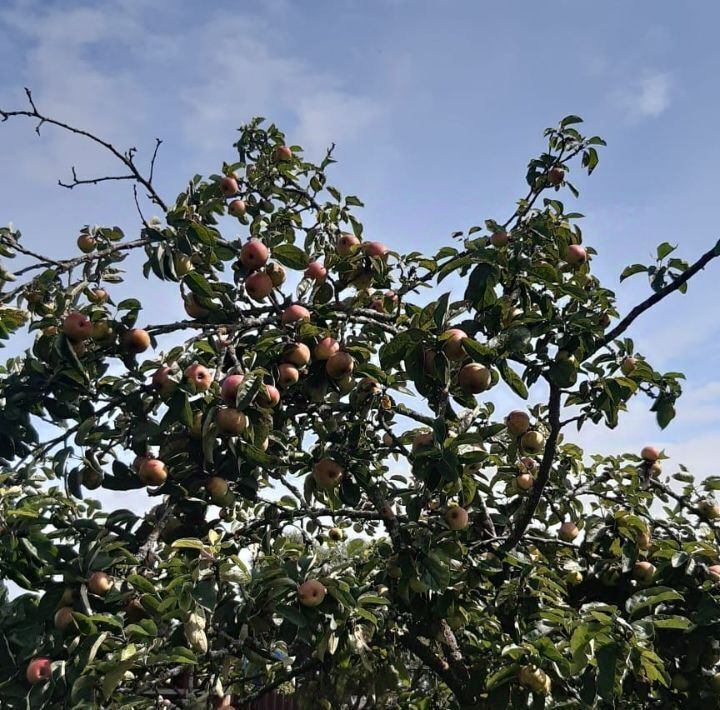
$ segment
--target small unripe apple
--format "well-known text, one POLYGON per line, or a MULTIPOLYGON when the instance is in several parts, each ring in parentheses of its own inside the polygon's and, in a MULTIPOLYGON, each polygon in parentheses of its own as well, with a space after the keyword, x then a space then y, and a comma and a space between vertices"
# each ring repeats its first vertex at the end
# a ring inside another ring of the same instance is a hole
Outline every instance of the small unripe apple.
POLYGON ((151 343, 150 335, 143 329, 134 328, 127 331, 123 337, 123 346, 126 351, 132 354, 139 354, 147 350, 151 343))
POLYGON ((326 589, 322 583, 317 580, 309 580, 298 586, 298 597, 301 604, 307 607, 316 607, 322 603, 326 595, 326 589))
POLYGON ((447 509, 445 515, 445 519, 450 529, 455 531, 464 529, 468 526, 469 518, 467 511, 463 508, 459 506, 454 506, 447 509))
POLYGON ((537 464, 535 460, 528 457, 524 457, 520 459, 521 470, 524 470, 525 472, 532 473, 537 469, 537 464))
POLYGON ((221 396, 223 400, 230 404, 235 404, 237 400, 237 393, 244 380, 244 376, 239 374, 231 374, 224 378, 221 385, 221 396))
POLYGON ((247 418, 245 414, 234 408, 221 408, 216 411, 215 418, 215 423, 217 428, 220 433, 232 436, 237 436, 243 432, 247 425, 247 418))
POLYGON ((306 366, 310 362, 311 356, 310 349, 304 343, 291 343, 283 350, 282 359, 286 362, 290 363, 300 368, 306 366))
POLYGON ((530 426, 530 417, 526 412, 519 410, 513 410, 506 416, 505 423, 508 431, 512 436, 517 437, 521 436, 529 430, 530 426))
POLYGON ((355 385, 355 382, 351 374, 334 381, 336 386, 342 395, 347 394, 353 390, 355 385))
POLYGON ((239 199, 235 199, 229 203, 228 207, 228 211, 230 215, 237 217, 241 217, 245 215, 247 211, 247 206, 244 200, 239 199))
POLYGON ((639 561, 635 563, 632 572, 632 578, 642 584, 649 584, 651 581, 655 573, 655 567, 650 562, 644 561, 639 561))
POLYGON ((43 657, 39 657, 31 660, 26 670, 26 679, 29 684, 34 685, 42 682, 46 682, 51 676, 51 662, 49 658, 43 657))
POLYGON ((64 319, 62 327, 63 333, 72 341, 78 342, 91 337, 92 331, 92 323, 86 315, 78 312, 71 312, 64 319))
POLYGON ((342 256, 349 255, 360 243, 359 239, 352 234, 348 233, 342 233, 337 241, 336 248, 338 254, 342 256))
POLYGON ((73 626, 75 622, 74 620, 72 607, 64 606, 57 610, 54 616, 54 625, 57 630, 64 632, 73 626))
POLYGON ((166 366, 160 366, 153 375, 151 382, 154 389, 164 398, 169 397, 174 391, 177 385, 171 378, 172 370, 166 366))
POLYGON ((448 359, 454 361, 461 360, 467 355, 463 346, 463 340, 469 336, 461 329, 454 328, 445 332, 443 335, 448 337, 442 341, 443 349, 448 359))
POLYGON ((713 581, 720 581, 720 564, 716 564, 708 566, 708 573, 710 577, 713 581))
POLYGON ((662 467, 659 461, 656 461, 648 466, 647 470, 649 475, 653 477, 658 477, 662 471, 662 467))
POLYGON ((520 444, 523 451, 530 454, 537 454, 543 449, 545 442, 543 435, 536 431, 528 431, 521 437, 520 444))
POLYGON ((83 253, 87 254, 95 250, 97 246, 97 242, 95 238, 88 234, 83 234, 78 237, 77 242, 78 247, 83 253))
POLYGON ((637 545, 640 550, 648 550, 651 545, 651 534, 647 531, 642 531, 637 535, 636 542, 637 545))
POLYGON ((185 369, 184 375, 195 392, 203 392, 208 390, 212 383, 212 377, 210 371, 203 365, 198 363, 194 363, 185 369))
POLYGON ((229 197, 233 196, 237 194, 239 190, 239 186, 236 177, 231 175, 223 177, 220 182, 220 191, 224 197, 229 197))
POLYGON ((328 531, 328 535, 330 539, 337 542, 343 540, 343 531, 337 527, 333 527, 328 531))
POLYGON ((433 447, 434 443, 434 436, 432 431, 422 431, 417 433, 413 436, 412 445, 412 449, 413 453, 433 447))
POLYGON ((517 485, 520 490, 526 491, 533 487, 535 479, 530 473, 524 473, 517 476, 515 480, 517 485))
POLYGON ((562 523, 559 529, 558 535, 559 539, 565 542, 573 542, 581 532, 575 523, 571 521, 567 521, 562 523))
POLYGON ((491 386, 492 379, 490 370, 486 367, 478 363, 470 363, 463 366, 458 374, 458 384, 465 393, 472 394, 478 394, 487 390, 491 386))
POLYGON ((697 508, 702 516, 710 520, 716 520, 720 518, 720 506, 708 500, 701 500, 698 504, 697 508))
POLYGON ((279 390, 274 386, 266 383, 259 391, 256 398, 258 404, 263 407, 275 407, 279 403, 281 398, 279 390))
POLYGON ((631 357, 627 357, 622 360, 621 366, 621 371, 625 376, 629 376, 636 368, 637 362, 635 358, 631 357))
POLYGON ((158 486, 165 482, 167 478, 167 471, 165 465, 161 460, 155 459, 145 459, 141 464, 138 471, 138 477, 143 484, 149 486, 158 486))
POLYGON ((343 476, 343 469, 335 460, 328 458, 322 458, 314 464, 312 473, 315 480, 318 485, 323 488, 332 488, 339 484, 343 476))
POLYGON ((197 300, 193 294, 187 294, 184 299, 184 309, 189 317, 193 319, 199 319, 207 317, 211 311, 199 304, 197 300))
POLYGON ((495 232, 490 236, 489 241, 491 245, 498 248, 503 247, 507 245, 509 241, 509 236, 507 232, 501 230, 496 232, 495 232))
POLYGON ((575 267, 584 264, 587 260, 587 251, 580 245, 572 244, 568 246, 565 257, 565 261, 571 266, 575 267))
POLYGON ((645 446, 641 451, 641 458, 644 460, 652 463, 658 460, 660 455, 660 452, 658 448, 653 446, 645 446))
POLYGON ((107 343, 112 339, 113 333, 107 320, 99 320, 92 323, 91 337, 95 342, 107 343))
POLYGON ((340 351, 331 356, 326 363, 326 372, 332 379, 337 380, 351 375, 354 369, 354 361, 351 355, 345 351, 340 351))
POLYGON ((382 438, 382 442, 384 446, 388 447, 392 446, 394 442, 394 438, 393 437, 389 432, 385 432, 382 438))
POLYGON ((576 570, 568 572, 565 576, 565 580, 567 584, 571 586, 575 586, 583 582, 583 574, 579 571, 576 570))
POLYGON ((547 172, 547 179, 549 184, 553 186, 560 185, 563 181, 565 177, 565 171, 562 167, 558 166, 554 166, 547 172))
POLYGON ((175 252, 173 259, 173 263, 176 277, 181 278, 194 270, 194 265, 191 257, 181 252, 175 252))
POLYGON ((285 162, 289 161, 293 158, 293 154, 291 149, 286 145, 280 145, 275 148, 273 155, 276 162, 285 162))
POLYGON ((551 680, 543 670, 531 665, 527 665, 520 668, 518 675, 519 683, 533 692, 544 695, 548 694, 551 688, 551 680))
POLYGON ((298 304, 293 304, 285 309, 282 314, 281 319, 282 323, 285 325, 302 321, 306 321, 310 320, 311 315, 308 309, 298 304))
POLYGON ((598 324, 603 328, 607 328, 611 322, 611 318, 609 314, 603 311, 598 318, 598 324))
POLYGON ((316 360, 327 360, 332 356, 340 351, 340 345, 337 340, 331 337, 324 337, 318 342, 313 351, 313 355, 316 360))
POLYGON ((258 269, 265 265, 268 260, 269 255, 269 251, 267 247, 263 242, 256 238, 252 238, 243 245, 240 251, 240 261, 245 268, 253 270, 258 269))
POLYGON ((87 585, 88 590, 92 593, 99 596, 105 596, 114 584, 112 580, 104 571, 96 571, 91 574, 88 580, 87 585))
POLYGON ((283 363, 278 366, 278 384, 282 387, 289 387, 298 382, 300 374, 297 368, 293 365, 289 363, 283 363))
POLYGON ((275 288, 279 287, 286 281, 286 271, 283 266, 275 262, 270 262, 266 264, 265 271, 270 278, 275 288))
POLYGON ((106 290, 101 288, 91 289, 88 295, 88 299, 94 304, 101 305, 107 302, 109 296, 106 290))
POLYGON ((85 468, 82 472, 81 481, 83 486, 89 490, 96 490, 102 485, 103 479, 102 473, 92 468, 85 468))
POLYGON ((305 271, 305 278, 315 281, 317 283, 323 283, 327 276, 327 269, 319 262, 316 261, 309 264, 305 271))
POLYGON ((214 475, 207 480, 205 486, 212 502, 217 505, 221 503, 224 498, 227 494, 229 490, 228 482, 224 479, 214 475))
POLYGON ((246 278, 244 283, 247 294, 255 301, 262 301, 270 295, 273 289, 272 281, 270 277, 267 273, 260 271, 255 271, 246 278))

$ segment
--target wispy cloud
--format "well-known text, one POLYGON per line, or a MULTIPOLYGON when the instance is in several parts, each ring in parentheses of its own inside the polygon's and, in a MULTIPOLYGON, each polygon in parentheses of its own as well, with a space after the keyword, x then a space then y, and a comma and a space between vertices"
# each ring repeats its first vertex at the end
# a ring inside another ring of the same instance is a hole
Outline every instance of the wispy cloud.
POLYGON ((672 79, 669 73, 658 72, 645 75, 633 81, 616 95, 618 102, 625 112, 628 119, 634 123, 645 119, 657 118, 669 108, 672 99, 673 85, 672 79))

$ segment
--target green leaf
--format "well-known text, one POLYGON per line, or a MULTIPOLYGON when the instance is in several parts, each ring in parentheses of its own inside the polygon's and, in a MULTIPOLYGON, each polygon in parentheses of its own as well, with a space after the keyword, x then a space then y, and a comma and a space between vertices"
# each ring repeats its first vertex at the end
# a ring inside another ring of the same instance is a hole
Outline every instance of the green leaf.
POLYGON ((272 254, 274 258, 286 267, 296 270, 300 270, 306 268, 308 264, 308 257, 307 253, 296 246, 291 244, 282 244, 272 248, 272 254))
POLYGON ((523 399, 528 399, 528 389, 520 377, 510 366, 506 360, 502 360, 498 364, 499 371, 503 379, 514 392, 523 399))
POLYGON ((105 700, 109 700, 115 690, 121 681, 125 673, 133 666, 135 662, 134 658, 130 658, 116 664, 105 673, 102 682, 102 690, 105 700))
POLYGON ((309 624, 303 613, 296 608, 284 605, 280 605, 276 608, 276 612, 281 616, 300 628, 304 628, 309 624))
POLYGON ((214 295, 212 288, 206 279, 196 271, 191 271, 183 277, 183 283, 195 294, 200 296, 211 297, 214 295))
POLYGON ((648 271, 648 267, 644 265, 640 264, 635 264, 626 267, 622 272, 620 276, 620 280, 621 282, 633 275, 640 273, 645 273, 648 271))
POLYGON ((216 243, 217 232, 203 224, 194 222, 190 224, 190 230, 199 242, 207 246, 212 246, 216 243))
POLYGON ((667 242, 664 242, 657 247, 657 259, 662 260, 675 250, 677 247, 677 245, 674 246, 667 242))
POLYGON ((632 595, 626 602, 625 606, 628 613, 632 615, 662 602, 671 601, 681 601, 685 598, 677 591, 668 587, 659 586, 639 591, 632 595))
POLYGON ((187 549, 204 550, 204 545, 202 541, 198 539, 192 538, 182 538, 177 540, 172 543, 172 547, 178 549, 178 548, 187 549))
POLYGON ((599 696, 607 702, 611 702, 614 694, 615 679, 619 650, 618 644, 614 642, 605 645, 597 650, 596 654, 596 658, 598 670, 597 677, 597 691, 599 696))

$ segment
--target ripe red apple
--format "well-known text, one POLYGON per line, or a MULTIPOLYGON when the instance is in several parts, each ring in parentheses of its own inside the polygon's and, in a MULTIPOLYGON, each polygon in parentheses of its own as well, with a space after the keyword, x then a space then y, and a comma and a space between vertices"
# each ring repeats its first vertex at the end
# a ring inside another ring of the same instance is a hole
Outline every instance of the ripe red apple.
POLYGON ((283 363, 278 366, 278 382, 281 387, 290 387, 299 381, 299 371, 295 366, 289 363, 283 363))
POLYGON ((490 370, 484 366, 478 363, 470 363, 463 366, 458 374, 458 384, 465 393, 472 394, 478 394, 487 390, 491 386, 492 379, 490 370))
POLYGON ((328 458, 322 458, 314 464, 312 473, 315 480, 318 485, 323 488, 332 488, 339 484, 343 476, 343 469, 335 460, 328 458))
POLYGON ((154 373, 151 381, 153 386, 163 398, 169 397, 178 385, 171 379, 172 369, 166 366, 161 366, 154 373))
POLYGON ((263 242, 256 238, 252 238, 243 245, 240 251, 240 261, 245 268, 253 270, 261 268, 267 263, 269 256, 269 251, 267 247, 263 242))
POLYGON ((330 539, 337 542, 343 539, 344 535, 341 529, 337 527, 333 527, 328 531, 328 535, 330 539))
POLYGON ((652 462, 650 463, 656 462, 659 458, 660 454, 660 450, 656 447, 652 446, 645 446, 641 451, 641 458, 645 461, 652 462))
POLYGON ((283 266, 275 262, 270 262, 266 264, 265 271, 270 278, 275 288, 279 287, 286 281, 286 271, 283 266))
POLYGON ((229 203, 228 208, 228 212, 233 216, 237 217, 241 217, 245 215, 247 211, 247 206, 244 200, 239 199, 235 199, 229 203))
POLYGON ((29 684, 34 685, 42 682, 46 682, 51 676, 51 662, 49 658, 43 657, 39 657, 31 660, 26 670, 26 679, 29 684))
POLYGON ((88 591, 99 596, 104 596, 110 590, 113 585, 112 579, 103 571, 95 571, 90 576, 87 583, 88 591))
POLYGON ((293 304, 285 309, 282 314, 281 319, 282 323, 285 325, 301 321, 310 320, 311 315, 308 309, 299 304, 293 304))
POLYGON ((310 349, 304 343, 292 343, 283 350, 282 358, 285 362, 289 362, 297 367, 301 368, 305 366, 310 362, 311 356, 310 349))
POLYGON ((326 363, 326 372, 333 380, 338 380, 351 375, 354 369, 354 361, 351 355, 345 351, 340 351, 331 356, 326 363))
POLYGON ((62 329, 67 338, 76 342, 84 340, 92 336, 92 323, 86 315, 78 312, 71 312, 64 318, 62 329))
POLYGON ((317 344, 314 349, 313 353, 315 360, 327 360, 332 356, 340 351, 340 345, 337 340, 331 337, 323 337, 317 344))
POLYGON ((314 261, 305 269, 305 278, 315 281, 318 283, 323 283, 327 276, 327 270, 321 262, 314 261))
POLYGON ((526 491, 533 487, 535 479, 530 473, 524 473, 517 476, 515 480, 517 485, 520 490, 526 491))
POLYGON ((215 417, 215 421, 217 429, 220 433, 232 436, 237 436, 243 432, 247 425, 247 418, 245 414, 234 408, 221 408, 216 411, 215 417))
POLYGON ((505 423, 509 433, 515 437, 521 436, 529 430, 530 424, 530 418, 526 412, 519 410, 513 410, 506 416, 505 423))
POLYGON ((316 580, 311 579, 298 586, 298 597, 301 604, 307 607, 314 607, 320 605, 323 601, 326 595, 326 589, 322 583, 316 580))
POLYGON ((282 145, 275 148, 274 153, 273 153, 275 161, 280 162, 284 162, 289 161, 293 158, 293 154, 291 149, 286 145, 282 145))
POLYGON ((370 257, 386 259, 388 252, 387 248, 384 244, 377 242, 363 242, 361 247, 366 256, 370 257))
POLYGON ((257 403, 263 407, 275 407, 280 401, 280 391, 274 386, 266 383, 260 390, 257 395, 257 403))
POLYGON ((210 311, 199 303, 193 294, 187 294, 184 299, 184 308, 188 316, 193 319, 200 319, 209 315, 210 311))
POLYGON ((123 346, 125 350, 132 354, 139 354, 147 350, 151 343, 150 335, 143 329, 134 328, 127 331, 123 337, 123 346))
POLYGON ((138 471, 138 476, 141 482, 147 486, 158 486, 165 482, 167 478, 167 471, 165 465, 161 460, 155 459, 145 459, 141 464, 138 471))
POLYGON ((715 564, 708 567, 708 571, 710 578, 714 581, 720 581, 720 564, 715 564))
POLYGON ((256 301, 262 301, 268 297, 273 290, 273 286, 271 278, 267 273, 259 271, 255 271, 248 276, 245 280, 245 287, 246 291, 251 298, 256 301))
POLYGON ((650 562, 644 561, 639 561, 635 563, 632 572, 632 578, 642 584, 650 584, 655 573, 655 567, 650 562))
POLYGON ((352 253, 354 250, 360 243, 359 239, 352 234, 348 233, 342 233, 337 241, 336 246, 337 253, 342 256, 346 256, 352 253))
POLYGON ((501 230, 496 232, 491 235, 489 241, 492 246, 500 248, 506 246, 509 242, 509 236, 507 232, 501 230))
POLYGON ((627 357, 622 360, 621 366, 621 371, 625 376, 629 376, 636 368, 637 362, 635 358, 631 357, 627 357))
POLYGON ((223 501, 229 490, 228 482, 224 479, 214 475, 207 480, 205 486, 212 502, 217 505, 223 501))
POLYGON ((198 363, 194 363, 186 368, 184 374, 186 378, 196 392, 203 392, 208 390, 212 383, 212 377, 210 371, 203 365, 198 363))
POLYGON ((464 529, 468 526, 469 518, 467 511, 463 508, 458 506, 449 507, 445 514, 445 519, 450 529, 455 531, 464 529))
POLYGON ((530 454, 538 454, 544 447, 545 440, 542 434, 536 431, 528 431, 521 437, 520 444, 523 451, 530 454))
POLYGON ((537 468, 537 464, 535 460, 528 457, 523 457, 520 461, 521 466, 525 471, 529 473, 533 473, 537 468))
POLYGON ((461 329, 454 328, 445 332, 443 335, 448 337, 442 341, 443 343, 443 349, 448 359, 454 361, 461 360, 467 355, 463 346, 463 340, 469 336, 461 329))
POLYGON ((74 625, 73 609, 69 606, 61 606, 54 615, 54 624, 55 628, 62 632, 63 632, 70 628, 74 625))
POLYGON ((558 166, 554 166, 547 172, 547 179, 549 184, 553 186, 560 185, 563 181, 565 177, 565 171, 562 167, 558 166))
POLYGON ((244 380, 244 376, 239 374, 231 374, 224 378, 221 385, 221 396, 223 400, 230 404, 235 404, 237 400, 237 393, 244 380))
POLYGON ((568 246, 565 257, 566 262, 571 266, 575 267, 584 264, 587 260, 587 253, 584 247, 576 244, 572 244, 568 246))
POLYGON ((230 197, 235 195, 238 193, 239 189, 238 181, 234 175, 223 177, 220 182, 220 191, 224 197, 230 197))
POLYGON ((575 540, 581 532, 575 523, 571 521, 566 521, 561 524, 558 534, 559 539, 565 542, 571 542, 575 540))

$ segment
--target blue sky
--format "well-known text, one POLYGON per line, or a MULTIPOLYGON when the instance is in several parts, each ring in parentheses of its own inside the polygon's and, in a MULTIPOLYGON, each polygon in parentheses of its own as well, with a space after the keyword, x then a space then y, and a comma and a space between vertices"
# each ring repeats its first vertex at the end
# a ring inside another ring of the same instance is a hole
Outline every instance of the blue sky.
MULTIPOLYGON (((579 2, 425 2, 421 0, 207 3, 121 0, 99 3, 7 0, 0 7, 0 106, 9 110, 24 105, 23 86, 32 87, 40 108, 66 121, 90 128, 121 146, 135 145, 149 157, 155 135, 164 139, 156 175, 160 192, 172 198, 192 174, 217 172, 223 158, 231 160, 235 128, 254 114, 264 114, 284 127, 291 142, 305 145, 307 155, 318 157, 331 140, 338 144, 334 184, 365 199, 366 233, 398 249, 437 249, 452 231, 508 215, 523 190, 526 161, 542 147, 542 129, 571 112, 585 117, 587 129, 608 139, 599 168, 591 179, 579 178, 586 242, 600 250, 593 267, 608 286, 619 289, 624 312, 649 291, 641 276, 620 287, 617 278, 625 263, 648 261, 660 241, 679 243, 679 255, 693 260, 720 237, 714 223, 720 145, 715 132, 720 123, 719 48, 715 37, 720 11, 715 3, 579 2)), ((720 309, 716 308, 719 264, 694 281, 687 296, 677 296, 640 321, 633 333, 640 349, 659 368, 685 371, 689 376, 678 419, 662 433, 639 400, 614 433, 586 432, 581 443, 609 453, 657 442, 700 475, 712 475, 720 421, 720 309)), ((86 178, 108 171, 108 159, 91 146, 47 129, 39 140, 27 122, 0 124, 0 223, 14 222, 30 245, 60 256, 73 249, 79 227, 86 223, 119 224, 130 234, 139 227, 130 192, 123 184, 67 192, 56 185, 74 163, 86 178)), ((129 288, 148 300, 146 323, 179 311, 176 288, 134 282, 129 288)))

